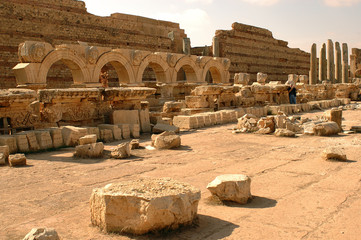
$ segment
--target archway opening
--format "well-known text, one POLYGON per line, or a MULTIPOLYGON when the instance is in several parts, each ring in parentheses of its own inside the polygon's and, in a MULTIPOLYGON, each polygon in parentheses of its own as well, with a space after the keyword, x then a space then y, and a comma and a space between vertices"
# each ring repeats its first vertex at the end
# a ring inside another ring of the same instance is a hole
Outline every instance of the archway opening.
POLYGON ((205 82, 207 82, 209 84, 217 84, 222 82, 222 80, 220 72, 216 67, 211 67, 207 72, 206 76, 205 77, 205 82))
POLYGON ((166 83, 166 76, 165 72, 161 66, 162 65, 160 65, 156 63, 149 63, 149 64, 144 71, 142 77, 142 82, 151 82, 166 83))
POLYGON ((110 87, 118 87, 122 84, 127 84, 130 82, 130 78, 127 70, 123 64, 119 62, 115 61, 113 61, 106 64, 102 67, 101 72, 99 78, 101 82, 101 77, 105 72, 108 78, 107 81, 107 86, 110 87))
POLYGON ((46 80, 47 86, 47 88, 51 89, 54 88, 70 88, 74 82, 73 78, 73 74, 71 68, 63 61, 65 60, 59 60, 52 65, 48 71, 46 80))

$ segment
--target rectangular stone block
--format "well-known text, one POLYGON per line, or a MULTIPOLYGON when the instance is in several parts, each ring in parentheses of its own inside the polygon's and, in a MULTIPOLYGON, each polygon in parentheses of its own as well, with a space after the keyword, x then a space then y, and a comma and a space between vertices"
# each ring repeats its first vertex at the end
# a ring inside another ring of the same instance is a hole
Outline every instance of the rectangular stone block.
POLYGON ((122 138, 125 139, 130 139, 130 125, 128 124, 121 124, 117 126, 121 129, 122 134, 122 138))
POLYGON ((9 146, 5 145, 6 146, 0 146, 0 153, 2 156, 2 158, 0 158, 0 165, 2 165, 6 164, 6 162, 8 159, 10 153, 9 150, 9 146))
POLYGON ((40 146, 39 145, 34 131, 25 131, 17 134, 18 135, 25 135, 27 138, 29 146, 29 150, 32 152, 35 152, 40 150, 40 146))
POLYGON ((146 133, 147 133, 151 132, 150 119, 149 113, 149 109, 144 109, 146 110, 139 110, 139 118, 140 122, 141 132, 146 133))
POLYGON ((185 116, 181 115, 179 116, 175 116, 173 119, 173 125, 178 127, 181 129, 189 130, 190 129, 196 129, 198 126, 197 122, 197 118, 193 116, 185 116))
POLYGON ((9 148, 9 151, 12 155, 12 153, 16 153, 18 150, 16 140, 16 138, 12 136, 0 136, 0 146, 5 146, 6 144, 9 148))
POLYGON ((100 140, 100 131, 98 127, 86 127, 88 134, 89 135, 95 134, 96 135, 98 140, 100 140))
POLYGON ((204 119, 204 123, 205 127, 209 127, 213 124, 211 124, 211 120, 208 114, 206 113, 202 113, 204 114, 200 114, 201 117, 202 115, 204 119))
POLYGON ((216 114, 214 113, 208 113, 211 123, 211 125, 216 125, 217 123, 216 118, 216 114))
POLYGON ((28 140, 26 136, 27 135, 17 135, 15 134, 14 136, 16 139, 18 150, 18 152, 23 152, 21 153, 29 152, 29 147, 28 140))
POLYGON ((134 138, 139 138, 140 136, 140 125, 138 124, 130 124, 131 137, 132 136, 134 138))
POLYGON ((64 146, 64 143, 61 129, 59 128, 51 128, 47 130, 49 131, 53 144, 54 149, 55 148, 59 148, 64 146))
POLYGON ((78 145, 79 141, 79 138, 88 135, 88 129, 84 128, 77 127, 71 126, 65 126, 61 128, 62 133, 65 146, 74 146, 78 145))
POLYGON ((97 135, 93 134, 91 135, 87 135, 83 137, 79 138, 79 145, 83 145, 96 143, 97 141, 97 135))
POLYGON ((108 129, 112 130, 114 140, 119 141, 117 140, 122 140, 122 136, 121 129, 117 126, 119 125, 104 124, 100 124, 102 125, 98 125, 98 127, 100 130, 104 129, 108 129))
POLYGON ((192 116, 196 117, 197 121, 197 124, 198 128, 203 128, 205 125, 205 121, 203 116, 201 115, 194 115, 192 116))
POLYGON ((217 125, 222 124, 222 114, 219 112, 215 112, 216 122, 217 125))
POLYGON ((110 142, 114 141, 113 135, 113 131, 110 129, 100 129, 100 137, 101 141, 106 142, 110 142))
POLYGON ((222 110, 221 112, 220 110, 221 116, 221 124, 225 124, 230 123, 230 115, 228 111, 224 110, 222 110))
POLYGON ((39 144, 40 150, 45 150, 53 148, 53 144, 52 139, 50 135, 49 131, 43 130, 36 130, 38 131, 34 131, 37 139, 37 141, 39 144))
POLYGON ((114 110, 112 114, 111 115, 111 123, 115 125, 124 124, 137 124, 139 125, 140 123, 138 110, 114 110))

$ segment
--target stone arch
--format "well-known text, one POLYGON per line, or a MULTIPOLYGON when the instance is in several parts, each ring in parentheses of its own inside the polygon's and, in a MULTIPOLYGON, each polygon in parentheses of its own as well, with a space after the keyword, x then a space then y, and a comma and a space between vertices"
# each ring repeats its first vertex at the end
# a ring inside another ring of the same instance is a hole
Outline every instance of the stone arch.
POLYGON ((47 75, 49 70, 55 62, 61 61, 69 68, 72 74, 74 84, 75 83, 83 83, 87 81, 85 80, 90 80, 90 74, 87 68, 86 64, 82 58, 77 55, 72 51, 68 50, 60 50, 56 50, 48 54, 41 64, 39 71, 39 79, 40 83, 47 83, 47 75))
POLYGON ((212 77, 213 81, 213 83, 226 83, 227 81, 227 77, 224 73, 224 66, 218 61, 214 59, 210 59, 205 65, 203 69, 202 80, 202 82, 206 82, 206 79, 205 81, 208 71, 209 71, 212 77))
POLYGON ((118 76, 119 82, 120 83, 135 83, 135 79, 134 70, 129 60, 119 52, 107 52, 99 57, 94 70, 92 81, 94 82, 98 82, 99 80, 99 76, 101 72, 101 70, 106 64, 110 63, 114 68, 118 76))
POLYGON ((166 83, 170 83, 172 80, 170 76, 169 70, 169 66, 167 63, 160 55, 156 54, 151 54, 142 60, 142 61, 139 67, 137 77, 137 82, 139 83, 143 82, 142 81, 143 74, 145 70, 149 65, 152 68, 156 76, 157 82, 166 83))
POLYGON ((186 57, 182 57, 176 64, 174 70, 175 70, 175 74, 173 76, 172 82, 176 82, 177 74, 180 70, 182 67, 187 77, 187 82, 191 82, 193 83, 198 82, 202 82, 201 78, 202 74, 202 73, 201 69, 200 69, 192 58, 188 56, 184 56, 186 57))

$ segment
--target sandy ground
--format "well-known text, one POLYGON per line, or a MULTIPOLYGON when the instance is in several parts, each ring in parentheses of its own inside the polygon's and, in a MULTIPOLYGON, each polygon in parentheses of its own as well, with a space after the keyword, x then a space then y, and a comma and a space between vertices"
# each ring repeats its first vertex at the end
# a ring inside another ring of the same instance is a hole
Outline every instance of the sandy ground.
MULTIPOLYGON (((232 134, 230 129, 234 124, 198 130, 182 134, 182 147, 177 150, 151 151, 144 149, 135 150, 131 159, 124 160, 98 159, 72 159, 73 148, 68 148, 57 151, 34 154, 27 154, 28 166, 19 168, 0 167, 1 184, 0 189, 0 239, 21 239, 34 227, 44 227, 55 228, 63 239, 91 239, 95 240, 112 239, 265 239, 361 239, 361 160, 361 134, 341 134, 335 137, 300 136, 295 138, 278 138, 271 135, 241 134, 232 134), (199 204, 199 221, 197 225, 169 233, 153 234, 139 237, 104 234, 90 224, 89 199, 93 188, 102 187, 109 183, 125 180, 133 180, 142 177, 170 177, 193 185, 201 189, 202 198, 199 204), (205 187, 218 175, 231 173, 249 175, 252 179, 252 187, 253 201, 247 205, 238 205, 234 204, 222 205, 210 201, 210 194, 205 187), (349 161, 345 162, 322 161, 321 153, 326 146, 338 146, 344 148, 349 161)), ((357 110, 344 111, 344 129, 348 129, 353 125, 361 125, 361 111, 357 110)), ((149 135, 144 135, 141 140, 143 146, 149 144, 149 135)), ((117 143, 105 146, 108 150, 117 143)), ((322 113, 313 113, 308 116, 322 113)))

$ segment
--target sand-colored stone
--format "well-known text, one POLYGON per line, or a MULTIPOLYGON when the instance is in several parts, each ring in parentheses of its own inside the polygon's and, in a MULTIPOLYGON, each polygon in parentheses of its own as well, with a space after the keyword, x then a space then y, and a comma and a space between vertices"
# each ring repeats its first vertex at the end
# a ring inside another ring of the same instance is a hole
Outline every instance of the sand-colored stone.
POLYGON ((200 198, 200 190, 188 184, 169 179, 142 179, 138 180, 109 184, 102 188, 94 189, 90 199, 91 220, 92 224, 107 232, 130 233, 139 235, 152 231, 158 231, 164 229, 176 229, 181 226, 192 224, 197 216, 197 209, 200 198))
POLYGON ((322 155, 323 159, 328 160, 332 160, 347 161, 347 157, 345 153, 344 154, 344 150, 338 147, 327 147, 322 153, 322 155))
POLYGON ((111 158, 118 159, 123 159, 127 158, 131 156, 131 148, 129 142, 125 143, 123 143, 118 145, 112 149, 111 154, 111 158))
POLYGON ((79 145, 83 145, 96 143, 97 141, 97 135, 93 134, 91 135, 87 135, 83 137, 79 138, 79 145))
POLYGON ((163 124, 159 124, 159 123, 155 125, 152 130, 153 133, 161 133, 167 131, 171 131, 177 133, 179 133, 179 127, 171 125, 163 124))
POLYGON ((164 132, 161 134, 152 136, 152 139, 154 139, 154 147, 158 149, 169 149, 176 148, 180 147, 181 143, 181 139, 179 135, 178 135, 173 132, 164 132))
POLYGON ((21 166, 25 166, 27 161, 26 156, 23 154, 15 154, 13 155, 9 155, 9 165, 10 167, 21 166))
POLYGON ((23 240, 60 240, 60 239, 57 232, 56 233, 55 229, 47 228, 33 228, 24 238, 23 240))
POLYGON ((101 142, 97 142, 99 143, 94 143, 90 144, 80 145, 76 146, 74 155, 75 157, 84 158, 98 158, 102 157, 104 148, 104 144, 101 142))
POLYGON ((84 136, 88 134, 88 129, 84 128, 75 127, 71 126, 66 126, 61 128, 62 130, 62 132, 64 143, 67 146, 74 146, 78 145, 79 141, 79 138, 84 136))

